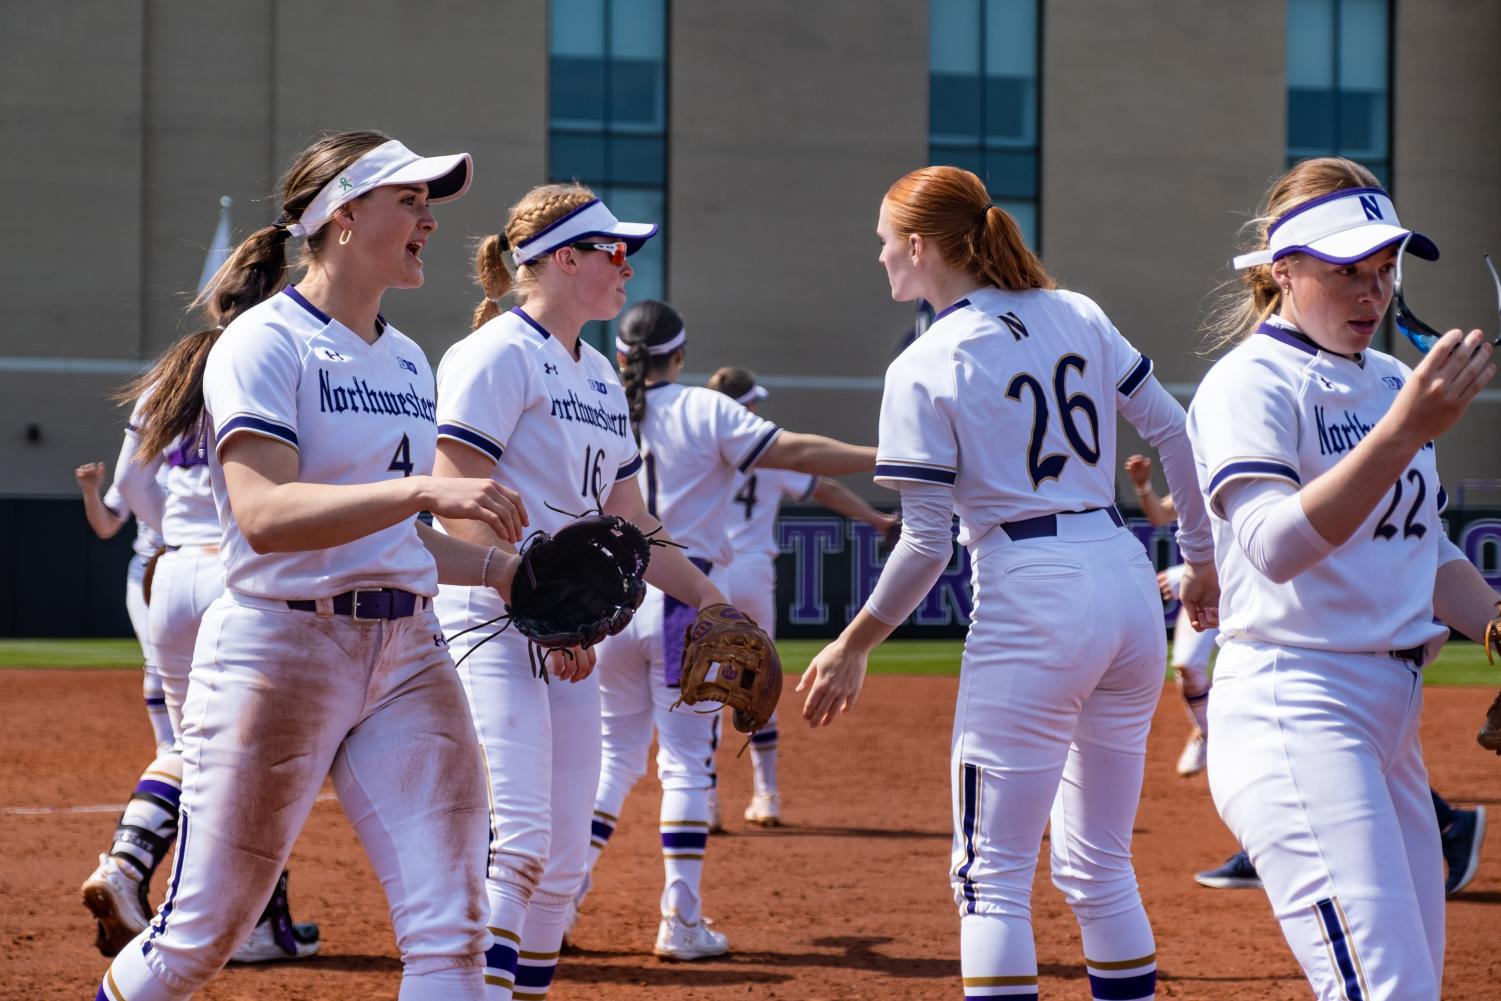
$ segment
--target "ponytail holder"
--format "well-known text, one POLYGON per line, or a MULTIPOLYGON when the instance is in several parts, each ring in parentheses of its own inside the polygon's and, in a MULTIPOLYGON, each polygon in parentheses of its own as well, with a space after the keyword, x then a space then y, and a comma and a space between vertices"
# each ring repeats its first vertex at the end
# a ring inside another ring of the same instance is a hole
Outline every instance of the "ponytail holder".
POLYGON ((982 211, 978 219, 978 223, 981 225, 987 225, 990 211, 998 207, 993 203, 989 203, 982 211))
POLYGON ((502 307, 505 296, 486 296, 486 301, 498 307, 502 307))
POLYGON ((508 238, 503 231, 498 235, 499 245, 499 249, 502 251, 509 251, 511 248, 508 238))

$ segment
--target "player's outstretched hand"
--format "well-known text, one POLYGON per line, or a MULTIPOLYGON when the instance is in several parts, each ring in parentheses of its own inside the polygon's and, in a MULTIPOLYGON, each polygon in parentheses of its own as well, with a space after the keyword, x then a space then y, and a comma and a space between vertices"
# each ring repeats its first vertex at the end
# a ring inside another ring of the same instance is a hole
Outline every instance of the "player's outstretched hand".
POLYGON ((1150 458, 1139 454, 1134 454, 1126 460, 1125 469, 1130 479, 1137 488, 1145 487, 1149 484, 1152 463, 1150 458))
POLYGON ((75 469, 75 478, 81 490, 88 491, 98 491, 102 485, 106 471, 105 463, 100 462, 85 463, 75 469))
POLYGON ((1438 340, 1413 371, 1411 377, 1401 390, 1384 420, 1393 420, 1397 427, 1421 443, 1434 440, 1449 430, 1459 419, 1476 396, 1496 374, 1497 366, 1491 359, 1493 349, 1482 331, 1477 329, 1465 334, 1454 328, 1438 340))
POLYGON ((529 522, 525 507, 518 493, 487 478, 425 477, 426 483, 420 485, 425 509, 440 517, 481 521, 493 530, 499 538, 515 543, 520 541, 529 522))
POLYGON ((837 640, 824 648, 812 661, 804 673, 796 689, 797 692, 808 692, 803 711, 804 719, 813 727, 826 726, 833 722, 837 713, 848 712, 853 708, 866 675, 868 655, 847 649, 837 640))
POLYGON ((1203 563, 1186 563, 1179 585, 1179 597, 1194 629, 1200 632, 1219 626, 1218 605, 1220 590, 1215 563, 1211 560, 1203 563))

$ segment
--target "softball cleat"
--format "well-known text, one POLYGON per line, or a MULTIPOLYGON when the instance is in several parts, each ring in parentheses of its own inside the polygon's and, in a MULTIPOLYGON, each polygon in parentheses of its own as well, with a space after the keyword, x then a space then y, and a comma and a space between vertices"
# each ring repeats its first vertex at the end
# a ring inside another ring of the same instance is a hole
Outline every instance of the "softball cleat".
POLYGON ((112 957, 149 925, 150 911, 144 882, 125 864, 108 854, 101 854, 98 867, 81 886, 82 902, 95 917, 97 926, 96 946, 103 956, 112 957))

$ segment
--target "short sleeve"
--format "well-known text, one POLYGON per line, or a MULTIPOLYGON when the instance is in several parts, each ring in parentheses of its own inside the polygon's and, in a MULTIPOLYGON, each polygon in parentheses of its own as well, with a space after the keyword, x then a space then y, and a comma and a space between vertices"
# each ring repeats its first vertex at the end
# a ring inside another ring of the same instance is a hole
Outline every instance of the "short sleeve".
POLYGON ((733 466, 741 473, 748 473, 763 456, 781 430, 779 426, 756 415, 724 394, 705 389, 695 389, 696 396, 711 408, 711 418, 708 424, 713 433, 712 447, 716 450, 725 464, 733 466))
POLYGON ((1217 495, 1228 483, 1251 478, 1282 479, 1301 489, 1302 484, 1297 455, 1300 433, 1296 390, 1286 377, 1264 359, 1237 359, 1232 353, 1215 366, 1197 390, 1189 409, 1189 435, 1201 469, 1201 487, 1212 511, 1223 514, 1217 495))
POLYGON ((502 341, 495 351, 496 339, 479 332, 454 345, 443 358, 437 373, 437 432, 439 439, 453 440, 480 451, 494 461, 499 461, 527 403, 529 360, 521 346, 502 341))
POLYGON ((812 497, 818 486, 820 477, 816 475, 794 473, 784 478, 781 485, 783 495, 792 500, 799 502, 805 502, 812 497))
POLYGON ((619 466, 615 479, 618 482, 628 479, 636 475, 642 467, 643 463, 639 450, 633 449, 630 458, 619 466))
POLYGON ((218 452, 233 437, 243 432, 267 437, 297 448, 297 399, 303 361, 296 340, 284 331, 261 325, 238 327, 231 325, 211 350, 205 369, 203 388, 206 409, 213 421, 218 452))
POLYGON ((875 482, 898 490, 905 481, 954 485, 957 475, 958 449, 957 439, 943 400, 952 396, 952 366, 945 364, 939 372, 932 369, 920 370, 909 350, 888 368, 880 413, 875 482))

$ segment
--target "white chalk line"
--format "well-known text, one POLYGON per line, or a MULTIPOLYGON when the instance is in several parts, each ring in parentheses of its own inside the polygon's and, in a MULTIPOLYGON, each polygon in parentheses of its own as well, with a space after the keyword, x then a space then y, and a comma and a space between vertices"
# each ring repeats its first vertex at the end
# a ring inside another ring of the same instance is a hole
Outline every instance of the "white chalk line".
MULTIPOLYGON (((11 816, 49 816, 79 814, 111 814, 120 812, 125 808, 123 803, 97 805, 25 807, 16 806, 0 807, 0 815, 11 816)), ((337 797, 334 793, 326 792, 317 795, 315 802, 337 801, 337 797)))

